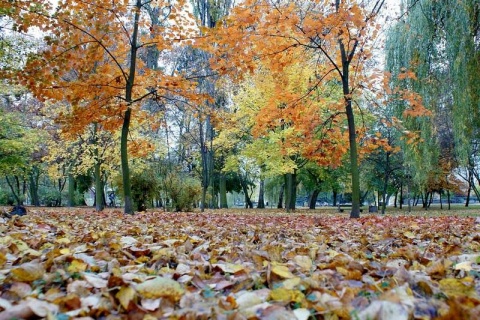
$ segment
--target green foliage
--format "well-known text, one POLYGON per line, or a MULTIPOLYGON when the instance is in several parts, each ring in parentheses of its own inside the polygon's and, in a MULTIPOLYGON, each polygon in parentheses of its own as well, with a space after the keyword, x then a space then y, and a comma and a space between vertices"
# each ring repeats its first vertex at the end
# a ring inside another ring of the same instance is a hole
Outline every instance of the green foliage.
POLYGON ((138 211, 144 211, 158 194, 159 192, 159 185, 158 181, 149 169, 140 173, 135 172, 131 177, 132 198, 136 206, 138 211))
POLYGON ((188 175, 184 173, 172 172, 167 175, 165 187, 168 187, 165 191, 168 196, 172 202, 172 208, 176 211, 190 211, 193 204, 199 201, 201 193, 201 185, 199 181, 188 175))
POLYGON ((28 159, 32 151, 32 146, 26 143, 25 138, 27 138, 27 132, 23 129, 13 113, 5 113, 0 109, 0 121, 2 125, 0 128, 0 174, 11 173, 20 170, 24 170, 28 165, 28 159))
POLYGON ((3 187, 0 187, 0 205, 7 206, 7 205, 9 206, 14 205, 15 201, 15 199, 10 190, 3 187))

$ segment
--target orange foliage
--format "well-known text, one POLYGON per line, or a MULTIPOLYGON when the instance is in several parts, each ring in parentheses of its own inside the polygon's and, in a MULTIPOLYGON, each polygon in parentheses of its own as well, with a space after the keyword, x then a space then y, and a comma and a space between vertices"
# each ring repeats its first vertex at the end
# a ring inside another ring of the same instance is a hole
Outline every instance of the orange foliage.
POLYGON ((26 318, 52 318, 64 314, 71 317, 145 319, 173 318, 184 319, 307 319, 317 316, 338 319, 393 319, 392 314, 402 319, 478 319, 480 306, 478 253, 480 249, 478 219, 465 217, 472 211, 456 211, 457 215, 450 216, 440 213, 377 216, 372 214, 357 220, 350 220, 337 214, 324 213, 287 215, 276 210, 258 211, 218 210, 202 213, 188 213, 148 212, 126 217, 114 208, 98 214, 88 209, 66 209, 30 208, 28 215, 11 219, 1 218, 4 230, 1 240, 0 265, 4 272, 0 319, 26 318))
POLYGON ((180 96, 193 101, 205 98, 195 93, 195 84, 181 75, 152 68, 147 65, 148 50, 155 50, 159 52, 170 50, 194 34, 194 20, 187 13, 180 15, 175 13, 187 3, 183 0, 179 1, 172 7, 169 1, 155 1, 154 5, 159 7, 170 6, 171 10, 169 18, 174 28, 163 25, 153 25, 145 11, 140 14, 137 59, 131 62, 133 22, 132 6, 126 1, 121 2, 102 0, 91 2, 68 0, 60 3, 55 12, 48 10, 46 3, 38 2, 39 7, 45 8, 41 14, 33 14, 38 21, 27 18, 26 13, 31 11, 28 2, 24 4, 15 1, 16 9, 26 15, 17 14, 16 19, 22 29, 34 24, 39 25, 49 34, 45 38, 47 44, 43 51, 30 58, 24 70, 18 76, 20 81, 30 89, 38 99, 68 102, 70 108, 56 119, 64 126, 64 131, 80 132, 89 124, 95 122, 107 130, 114 131, 122 125, 127 107, 132 109, 132 115, 136 121, 142 121, 146 118, 141 109, 141 102, 146 98, 163 100, 169 97, 180 96), (128 86, 133 87, 130 96, 128 86))

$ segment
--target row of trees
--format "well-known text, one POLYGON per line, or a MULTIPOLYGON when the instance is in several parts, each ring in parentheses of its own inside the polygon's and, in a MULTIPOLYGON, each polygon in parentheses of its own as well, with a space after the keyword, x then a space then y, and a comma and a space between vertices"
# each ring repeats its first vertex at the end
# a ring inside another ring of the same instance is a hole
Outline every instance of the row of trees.
MULTIPOLYGON (((1 171, 18 202, 28 186, 34 204, 41 176, 46 173, 59 189, 67 187, 71 205, 74 193, 84 191, 91 176, 97 192, 107 184, 121 189, 126 213, 134 213, 134 199, 139 208, 154 199, 168 201, 179 210, 198 199, 201 207, 226 207, 226 192, 243 191, 246 205, 251 205, 251 187, 259 181, 259 207, 264 206, 265 183, 281 189, 278 202, 288 210, 295 209, 297 185, 301 182, 310 191, 312 208, 320 191, 329 190, 335 195, 344 192, 352 193, 352 217, 359 217, 361 204, 372 190, 380 190, 385 205, 387 195, 406 190, 423 196, 425 205, 433 192, 458 191, 461 184, 457 179, 464 171, 469 190, 476 190, 474 180, 476 174, 475 133, 461 128, 473 128, 477 109, 476 89, 478 4, 474 1, 455 1, 456 6, 426 0, 403 1, 402 15, 386 34, 386 75, 381 65, 380 41, 384 35, 379 24, 388 20, 384 1, 272 1, 194 0, 190 2, 162 0, 140 1, 61 1, 53 7, 50 1, 25 2, 0 0, 0 13, 3 20, 1 62, 4 87, 1 117, 13 125, 3 126, 0 141, 1 171), (43 41, 21 37, 22 43, 13 39, 35 27, 42 31, 43 41), (458 23, 445 22, 457 13, 464 9, 461 31, 458 23), (453 80, 463 85, 444 87, 453 80), (434 19, 424 13, 427 7, 434 19), (465 85, 470 95, 464 98, 465 85), (470 51, 463 51, 466 42, 470 51)), ((96 210, 104 208, 106 195, 96 192, 96 210)))

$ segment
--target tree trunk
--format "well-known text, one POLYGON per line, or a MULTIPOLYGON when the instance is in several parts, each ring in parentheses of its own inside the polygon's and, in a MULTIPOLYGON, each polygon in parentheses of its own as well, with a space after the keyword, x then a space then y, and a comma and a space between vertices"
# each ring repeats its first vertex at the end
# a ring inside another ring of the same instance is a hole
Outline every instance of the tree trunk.
POLYGON ((70 172, 68 175, 68 201, 67 206, 69 207, 73 207, 76 205, 75 202, 75 180, 72 174, 70 172))
POLYGON ((23 200, 20 194, 20 191, 19 180, 17 176, 14 176, 14 181, 11 181, 8 176, 6 176, 6 180, 15 199, 16 205, 21 206, 23 205, 23 200))
POLYGON ((286 210, 286 212, 289 212, 290 208, 289 203, 290 205, 290 199, 291 195, 290 191, 291 191, 290 185, 291 181, 288 176, 290 174, 284 174, 284 195, 285 200, 284 202, 284 206, 286 210))
POLYGON ((315 189, 312 193, 309 200, 309 209, 313 209, 312 210, 316 209, 316 203, 318 196, 321 190, 315 189))
POLYGON ((403 207, 404 196, 403 198, 403 181, 400 185, 400 192, 399 207, 401 211, 403 207))
POLYGON ((265 187, 265 180, 261 178, 259 188, 259 192, 257 208, 262 209, 266 208, 265 207, 264 197, 265 187))
POLYGON ((224 173, 220 173, 219 185, 220 199, 220 208, 228 208, 227 200, 226 183, 226 177, 224 173))
MULTIPOLYGON (((208 187, 209 182, 208 179, 207 156, 207 152, 206 147, 203 142, 202 144, 201 142, 202 148, 201 154, 202 166, 202 192, 201 207, 201 212, 203 212, 206 207, 206 198, 208 187)), ((203 140, 203 138, 200 139, 203 140)))
POLYGON ((95 209, 98 213, 104 209, 104 195, 103 188, 104 190, 103 184, 100 167, 102 167, 100 163, 96 162, 94 166, 95 184, 95 209))
POLYGON ((121 135, 121 161, 125 208, 124 209, 124 214, 133 214, 134 212, 131 191, 130 173, 128 159, 128 137, 132 111, 131 107, 134 84, 135 84, 136 63, 138 48, 138 35, 140 15, 142 4, 142 0, 136 0, 134 20, 134 27, 130 44, 130 67, 125 89, 125 100, 127 104, 127 108, 126 108, 123 121, 121 135))
POLYGON ((332 190, 333 204, 334 207, 338 206, 337 205, 338 192, 336 190, 332 190))
POLYGON ((283 184, 280 189, 278 203, 277 202, 277 207, 278 209, 282 209, 283 208, 284 196, 285 184, 283 184))
POLYGON ((104 188, 102 178, 101 170, 101 166, 102 162, 99 155, 98 145, 97 132, 98 128, 98 124, 94 122, 93 126, 94 138, 94 168, 95 190, 95 209, 98 213, 104 209, 104 188))
POLYGON ((240 180, 243 192, 244 192, 245 203, 245 207, 248 208, 252 209, 253 208, 253 204, 252 203, 249 195, 248 190, 246 179, 243 178, 243 176, 240 176, 240 180))
POLYGON ((450 192, 451 191, 447 190, 447 198, 448 206, 448 210, 451 210, 451 203, 450 192))
POLYGON ((34 206, 40 206, 40 202, 38 193, 39 177, 40 176, 38 167, 34 166, 31 171, 29 175, 29 188, 31 199, 31 204, 34 206))
POLYGON ((291 175, 290 173, 289 182, 290 194, 289 209, 293 211, 296 209, 296 200, 297 192, 296 194, 297 182, 297 176, 296 169, 294 169, 294 171, 291 175))
POLYGON ((465 207, 468 207, 469 205, 470 198, 472 187, 471 189, 471 184, 469 181, 468 187, 466 200, 465 205, 465 207))

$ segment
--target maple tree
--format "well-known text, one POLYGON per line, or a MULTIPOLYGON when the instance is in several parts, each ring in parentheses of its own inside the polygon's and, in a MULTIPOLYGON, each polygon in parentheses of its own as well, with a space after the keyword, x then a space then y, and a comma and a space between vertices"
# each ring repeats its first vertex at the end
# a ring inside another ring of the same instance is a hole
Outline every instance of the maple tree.
MULTIPOLYGON (((143 2, 139 0, 131 5, 127 2, 96 1, 92 2, 76 1, 62 1, 54 8, 47 2, 38 2, 32 7, 27 3, 13 2, 12 15, 18 30, 25 30, 35 25, 45 32, 46 49, 30 57, 27 65, 20 75, 24 82, 36 96, 46 99, 68 101, 71 106, 64 118, 72 132, 80 132, 87 125, 95 122, 102 125, 103 129, 113 131, 121 127, 121 163, 124 189, 125 213, 132 213, 133 209, 131 200, 130 173, 127 148, 131 118, 139 120, 146 118, 145 112, 141 110, 141 103, 149 97, 157 101, 167 101, 181 97, 195 102, 198 96, 193 90, 195 83, 188 81, 178 73, 169 74, 164 68, 150 68, 158 63, 149 64, 149 54, 167 51, 180 42, 187 44, 186 37, 195 33, 194 23, 189 14, 180 10, 186 5, 185 1, 179 1, 173 4, 168 1, 143 2), (157 8, 151 16, 152 5, 157 8), (156 17, 157 21, 152 21, 151 17, 156 17)), ((12 6, 8 1, 2 1, 1 7, 12 6)))
MULTIPOLYGON (((317 58, 317 65, 313 66, 317 76, 312 87, 317 88, 320 83, 335 79, 341 83, 343 97, 332 110, 332 114, 338 113, 346 115, 348 124, 348 135, 352 181, 353 206, 351 216, 358 217, 360 210, 360 197, 357 140, 357 129, 355 123, 355 113, 352 101, 360 94, 364 77, 365 62, 371 58, 370 46, 376 38, 379 26, 374 22, 384 5, 384 1, 374 1, 367 7, 363 3, 337 0, 333 3, 329 1, 313 1, 306 3, 302 1, 245 1, 234 9, 231 15, 220 24, 209 40, 219 44, 214 47, 218 54, 218 69, 225 72, 232 71, 238 76, 238 70, 245 71, 251 70, 255 61, 260 59, 274 70, 281 71, 298 52, 307 52, 317 58)), ((316 90, 306 90, 303 95, 310 97, 316 90)))

